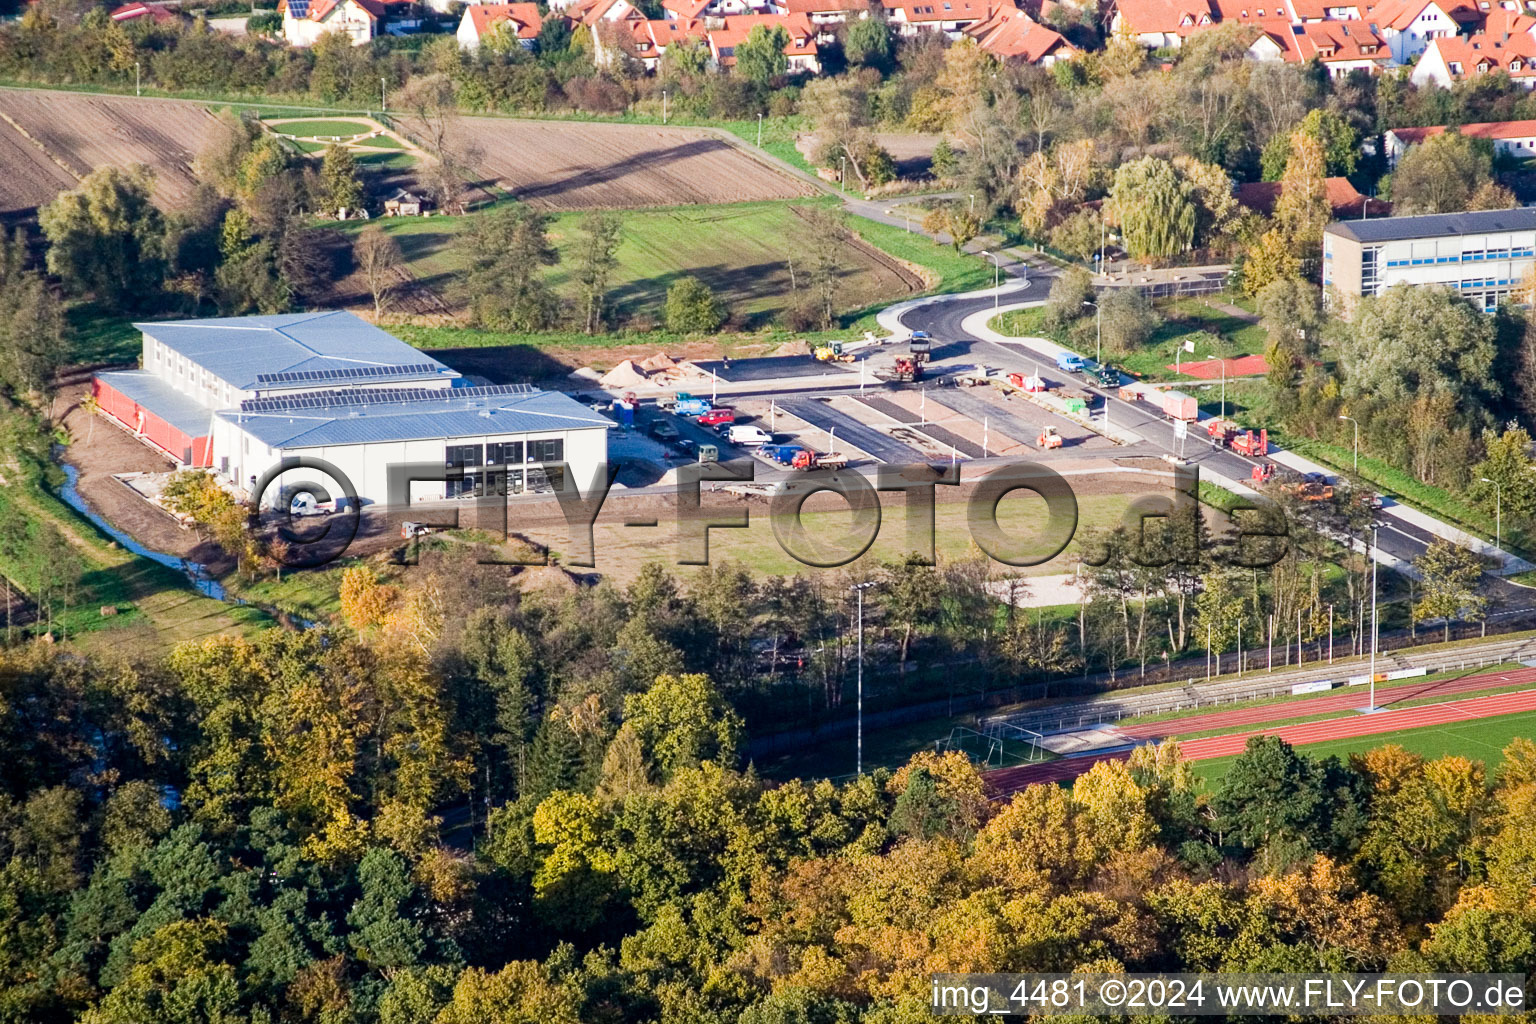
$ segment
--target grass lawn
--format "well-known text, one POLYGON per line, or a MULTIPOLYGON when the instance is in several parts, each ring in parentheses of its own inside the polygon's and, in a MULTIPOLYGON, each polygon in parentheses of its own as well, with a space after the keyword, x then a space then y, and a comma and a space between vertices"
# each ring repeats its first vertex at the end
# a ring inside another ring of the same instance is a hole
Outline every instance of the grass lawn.
MULTIPOLYGON (((179 572, 122 549, 50 491, 30 466, 7 468, 7 484, 0 488, 0 517, 15 516, 32 527, 45 523, 55 527, 79 560, 83 572, 67 613, 55 616, 55 633, 81 639, 88 648, 121 651, 143 646, 146 651, 159 650, 180 641, 271 622, 257 610, 235 608, 199 594, 179 572), (107 605, 117 609, 117 615, 103 617, 99 610, 107 605)), ((37 566, 27 557, 12 559, 0 558, 0 571, 26 592, 38 588, 37 566)))
MULTIPOLYGON (((1135 377, 1151 380, 1194 380, 1165 367, 1176 363, 1176 357, 1191 360, 1204 360, 1214 356, 1226 358, 1263 353, 1266 335, 1262 328, 1210 306, 1197 297, 1157 301, 1156 307, 1164 320, 1142 348, 1123 357, 1106 358, 1135 377), (1182 346, 1189 341, 1196 343, 1194 353, 1182 352, 1182 346)), ((1085 315, 1066 329, 1046 330, 1043 325, 1044 308, 1034 308, 1001 314, 990 323, 992 328, 1013 337, 1044 337, 1086 353, 1093 352, 1096 339, 1096 325, 1094 315, 1085 315)))
POLYGON ((405 170, 413 168, 417 165, 417 158, 409 153, 401 151, 382 151, 372 152, 355 150, 354 155, 358 164, 374 170, 405 170))
MULTIPOLYGON (((620 314, 662 316, 667 289, 682 276, 694 275, 710 286, 748 330, 767 328, 787 305, 791 290, 789 259, 802 257, 804 224, 785 201, 635 210, 624 213, 624 236, 607 298, 620 314)), ((848 226, 867 243, 919 269, 933 292, 962 292, 991 283, 991 272, 985 261, 896 228, 854 216, 848 226)), ((416 279, 447 290, 460 268, 452 243, 467 223, 466 217, 381 218, 366 223, 382 226, 399 244, 416 279)), ((445 327, 405 327, 398 333, 422 348, 525 344, 543 347, 603 345, 605 338, 558 331, 525 336, 445 327)), ((908 296, 884 273, 877 278, 860 258, 856 269, 842 278, 843 327, 829 336, 838 337, 875 327, 875 314, 888 303, 908 296)), ((563 258, 545 277, 558 291, 573 292, 582 213, 553 216, 549 234, 563 258)), ((610 336, 615 344, 632 344, 636 338, 623 332, 610 336)), ((336 225, 337 231, 360 232, 363 221, 336 225)), ((662 345, 674 339, 649 331, 644 339, 662 345)))
POLYGON ((278 134, 304 139, 335 136, 349 137, 366 133, 373 130, 366 122, 321 118, 287 122, 277 125, 269 125, 278 134))
POLYGON ((72 343, 66 363, 87 365, 136 363, 142 352, 142 335, 132 325, 133 316, 110 313, 91 303, 78 302, 69 305, 66 311, 68 338, 72 343))
POLYGON ((272 609, 312 621, 323 622, 340 613, 339 588, 344 570, 362 563, 360 559, 344 558, 321 568, 285 572, 281 580, 273 578, 252 582, 240 580, 233 572, 222 581, 231 595, 263 608, 272 609))
MULTIPOLYGON (((1462 755, 1485 763, 1491 775, 1502 762, 1502 750, 1514 739, 1536 737, 1536 711, 1518 714, 1494 717, 1464 723, 1411 729, 1391 734, 1381 734, 1302 745, 1299 749, 1312 757, 1321 758, 1333 755, 1342 757, 1367 751, 1391 743, 1428 758, 1436 758, 1449 755, 1462 755)), ((1219 787, 1235 760, 1235 756, 1197 762, 1191 767, 1208 789, 1213 791, 1219 787)))

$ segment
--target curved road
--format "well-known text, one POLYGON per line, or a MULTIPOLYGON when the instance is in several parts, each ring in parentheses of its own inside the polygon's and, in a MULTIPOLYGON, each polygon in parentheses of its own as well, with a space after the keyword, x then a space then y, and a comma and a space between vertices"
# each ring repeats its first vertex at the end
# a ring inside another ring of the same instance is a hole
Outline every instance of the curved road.
MULTIPOLYGON (((899 321, 905 329, 928 331, 935 339, 934 356, 952 357, 967 352, 979 363, 1009 368, 1018 366, 1023 352, 1034 351, 1046 365, 1054 365, 1055 350, 1035 347, 1027 340, 1005 345, 981 339, 965 331, 964 321, 973 314, 993 308, 998 300, 991 294, 980 296, 937 297, 902 313, 899 321)), ((1172 422, 1146 404, 1122 400, 1117 392, 1075 378, 1072 385, 1100 396, 1112 424, 1131 431, 1165 452, 1178 450, 1172 422)), ((1194 465, 1208 468, 1231 479, 1247 480, 1257 461, 1226 449, 1212 447, 1193 431, 1185 440, 1183 454, 1194 465)), ((1377 533, 1380 550, 1405 562, 1419 557, 1436 537, 1428 531, 1391 516, 1383 516, 1377 533)), ((1536 605, 1536 591, 1492 575, 1486 577, 1488 595, 1503 609, 1490 614, 1490 619, 1516 614, 1536 605)), ((1054 274, 1034 268, 1027 279, 1008 292, 1008 303, 1045 301, 1054 274)), ((1016 274, 1019 265, 1004 265, 1005 270, 1016 274)))

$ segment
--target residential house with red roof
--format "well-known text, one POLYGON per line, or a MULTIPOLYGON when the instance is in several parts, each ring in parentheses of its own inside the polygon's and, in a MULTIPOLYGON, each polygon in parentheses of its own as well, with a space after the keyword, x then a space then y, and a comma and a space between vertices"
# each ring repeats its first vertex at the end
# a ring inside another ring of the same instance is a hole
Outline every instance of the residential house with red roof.
MULTIPOLYGON (((1521 160, 1536 159, 1536 120, 1523 120, 1481 123, 1457 126, 1454 130, 1470 138, 1487 140, 1492 143, 1495 153, 1521 160)), ((1385 152, 1390 165, 1394 165, 1410 147, 1449 130, 1446 126, 1391 129, 1384 134, 1385 152)))
POLYGON ((280 0, 279 10, 282 15, 282 29, 285 40, 294 47, 311 47, 322 35, 338 32, 348 36, 354 45, 364 45, 378 35, 385 15, 385 4, 379 0, 280 0))
POLYGON ((491 33, 505 34, 509 40, 514 38, 523 49, 533 49, 543 23, 543 18, 536 3, 530 1, 499 4, 472 4, 465 7, 456 35, 461 48, 472 51, 477 50, 491 33))
POLYGON ((1110 31, 1117 33, 1127 32, 1135 36, 1142 45, 1154 49, 1177 47, 1192 33, 1214 26, 1219 20, 1219 15, 1208 0, 1115 0, 1110 31))
POLYGON ((887 19, 901 36, 914 36, 924 31, 941 33, 951 39, 959 39, 967 28, 992 16, 995 0, 881 0, 887 19))
POLYGON ((147 3, 137 0, 117 7, 109 12, 109 19, 115 23, 125 23, 147 19, 157 24, 168 24, 183 20, 185 16, 179 10, 162 3, 152 2, 147 3))
POLYGON ((1071 59, 1079 52, 1059 33, 1039 23, 1023 10, 998 7, 989 18, 967 27, 963 33, 975 40, 982 49, 1000 59, 1047 67, 1062 59, 1071 59))
POLYGON ((872 6, 870 0, 768 0, 778 13, 806 16, 814 26, 841 24, 853 20, 866 20, 878 6, 872 6))
POLYGON ((1465 36, 1438 38, 1432 41, 1420 57, 1412 72, 1411 79, 1416 86, 1439 85, 1447 88, 1455 83, 1498 72, 1506 73, 1511 79, 1529 89, 1536 85, 1536 36, 1526 33, 1492 35, 1480 32, 1465 36))
POLYGON ((661 57, 669 46, 705 40, 706 32, 703 22, 698 20, 674 20, 652 19, 630 23, 632 47, 629 55, 642 63, 647 71, 655 71, 661 57))
POLYGON ((711 61, 718 68, 730 68, 736 63, 735 50, 748 36, 753 29, 759 26, 782 26, 790 38, 783 51, 788 61, 789 71, 820 72, 818 32, 805 15, 755 14, 708 19, 706 36, 711 52, 711 61))
POLYGON ((1395 64, 1408 64, 1435 40, 1451 38, 1480 26, 1491 7, 1482 10, 1475 2, 1458 2, 1454 0, 1382 0, 1366 10, 1365 18, 1387 42, 1395 64))
POLYGON ((1282 60, 1289 63, 1304 63, 1315 59, 1335 78, 1360 69, 1376 73, 1391 63, 1391 53, 1386 43, 1366 22, 1326 21, 1291 24, 1281 20, 1259 24, 1260 33, 1248 50, 1248 56, 1260 60, 1282 60))

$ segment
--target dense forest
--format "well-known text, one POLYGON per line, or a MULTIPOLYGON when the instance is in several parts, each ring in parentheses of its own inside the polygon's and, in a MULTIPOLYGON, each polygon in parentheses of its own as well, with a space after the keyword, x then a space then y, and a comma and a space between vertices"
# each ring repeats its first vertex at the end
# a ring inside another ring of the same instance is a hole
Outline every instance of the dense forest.
POLYGON ((180 647, 153 665, 87 658, 39 644, 5 652, 0 675, 0 1020, 22 1022, 484 1022, 891 1022, 925 1021, 930 972, 1099 969, 1525 971, 1536 955, 1536 744, 1516 740, 1495 779, 1465 756, 1427 760, 1390 745, 1348 760, 1310 758, 1273 738, 1255 739, 1212 793, 1197 784, 1173 743, 1140 749, 1128 764, 1101 763, 1070 787, 1034 786, 998 802, 963 755, 919 755, 903 768, 846 780, 765 784, 743 759, 740 722, 709 675, 677 671, 637 627, 607 658, 585 633, 605 625, 556 611, 558 599, 513 588, 470 611, 392 592, 360 573, 348 585, 349 628, 221 637, 180 647))

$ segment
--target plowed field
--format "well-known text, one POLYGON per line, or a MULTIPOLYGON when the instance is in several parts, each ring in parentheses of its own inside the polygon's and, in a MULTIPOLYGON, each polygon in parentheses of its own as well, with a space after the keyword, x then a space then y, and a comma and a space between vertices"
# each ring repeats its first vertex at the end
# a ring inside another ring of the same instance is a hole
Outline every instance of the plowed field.
POLYGON ((0 176, 0 215, 30 210, 48 202, 60 191, 74 186, 75 179, 32 142, 7 123, 0 119, 0 167, 5 170, 0 176))
POLYGON ((794 198, 815 194, 813 187, 758 161, 709 134, 695 130, 644 125, 512 120, 468 117, 463 120, 464 129, 480 152, 479 169, 518 198, 550 210, 616 209, 638 207, 728 203, 752 200, 794 198))
MULTIPOLYGON (((102 166, 148 165, 155 173, 155 199, 165 208, 176 208, 188 200, 195 184, 191 170, 192 160, 207 139, 214 123, 211 113, 196 103, 37 90, 0 89, 0 157, 10 156, 6 133, 25 136, 19 140, 40 149, 79 178, 102 166)), ((10 192, 41 194, 51 188, 47 197, 34 200, 32 206, 45 201, 58 191, 75 183, 40 176, 24 185, 10 181, 12 161, 0 161, 7 171, 0 183, 0 195, 10 201, 10 192)), ((22 175, 30 177, 32 164, 21 165, 22 175)))

